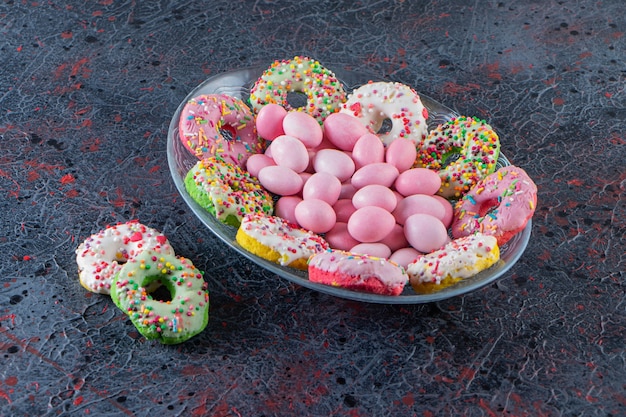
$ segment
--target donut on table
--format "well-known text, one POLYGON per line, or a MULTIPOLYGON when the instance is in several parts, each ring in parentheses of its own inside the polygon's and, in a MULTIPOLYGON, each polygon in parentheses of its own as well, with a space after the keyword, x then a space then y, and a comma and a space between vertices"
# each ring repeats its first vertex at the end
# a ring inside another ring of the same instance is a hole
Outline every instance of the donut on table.
POLYGON ((408 277, 404 269, 394 262, 387 259, 372 256, 353 253, 339 250, 330 249, 316 254, 309 259, 308 276, 310 281, 336 287, 346 288, 350 290, 385 295, 397 296, 402 293, 404 287, 408 281, 408 277))
POLYGON ((340 106, 345 100, 345 93, 342 85, 333 72, 325 68, 318 61, 305 57, 297 56, 290 60, 275 60, 255 83, 250 92, 250 103, 256 114, 262 107, 268 104, 279 104, 287 110, 296 110, 303 111, 311 115, 321 124, 327 116, 338 111, 340 106), (289 93, 301 93, 306 96, 307 101, 304 107, 293 107, 289 102, 289 93))
POLYGON ((257 213, 245 216, 236 234, 236 240, 243 248, 260 257, 279 264, 307 271, 307 262, 310 256, 328 249, 330 245, 320 236, 307 230, 300 228, 277 216, 269 216, 257 213))
POLYGON ((474 234, 478 232, 496 237, 499 246, 503 245, 524 228, 534 212, 537 204, 537 188, 535 184, 523 169, 515 166, 505 166, 481 180, 455 204, 453 221, 451 227, 453 237, 457 238, 474 234))
POLYGON ((343 105, 340 112, 352 115, 359 119, 371 133, 377 134, 386 147, 397 138, 405 138, 412 141, 417 145, 423 141, 428 133, 427 126, 428 111, 423 105, 419 96, 411 87, 397 82, 369 82, 354 90, 343 105), (378 133, 387 118, 391 123, 391 129, 387 132, 378 133))
POLYGON ((418 257, 415 261, 407 266, 410 283, 417 294, 427 294, 439 291, 492 266, 500 259, 500 251, 495 237, 479 233, 453 240, 440 249, 418 257))
POLYGON ((179 136, 184 146, 200 159, 212 156, 218 156, 227 161, 244 168, 246 161, 250 155, 262 152, 265 143, 258 135, 255 127, 254 116, 248 106, 240 99, 222 94, 209 94, 207 95, 200 95, 189 100, 182 109, 179 121, 179 136))
POLYGON ((183 342, 202 331, 207 326, 209 315, 209 295, 203 275, 187 258, 165 255, 151 251, 144 251, 125 264, 113 280, 111 296, 115 304, 126 313, 139 332, 149 340, 157 340, 164 344, 175 344, 183 342), (146 288, 157 280, 170 292, 171 300, 161 301, 153 298, 146 288))
POLYGON ((500 142, 498 136, 491 127, 482 119, 459 116, 431 130, 427 138, 418 149, 415 165, 435 170, 439 173, 442 183, 441 189, 438 194, 447 198, 458 198, 466 192, 478 181, 495 170, 500 150, 500 142), (454 156, 459 158, 454 160, 454 156))
POLYGON ((86 289, 92 292, 104 294, 109 294, 113 277, 122 267, 126 263, 145 250, 150 250, 163 255, 173 255, 174 251, 165 236, 158 231, 133 220, 125 223, 111 226, 92 235, 79 245, 75 251, 81 285, 86 289))
POLYGON ((236 165, 227 162, 217 157, 210 157, 197 162, 187 174, 184 182, 187 192, 197 203, 220 221, 235 227, 239 227, 242 218, 249 213, 262 213, 271 214, 273 210, 273 202, 271 196, 261 185, 258 180, 236 165))

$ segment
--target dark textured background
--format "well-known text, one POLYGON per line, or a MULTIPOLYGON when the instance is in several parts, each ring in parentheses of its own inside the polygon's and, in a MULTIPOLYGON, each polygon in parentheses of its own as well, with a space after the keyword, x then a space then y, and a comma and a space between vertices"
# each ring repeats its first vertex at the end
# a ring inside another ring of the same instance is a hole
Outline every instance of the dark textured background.
POLYGON ((623 0, 447 1, 209 1, 1 1, 0 6, 0 344, 0 415, 30 415, 397 416, 465 415, 470 416, 617 416, 626 414, 625 294, 626 174, 625 16, 623 0), (184 204, 170 178, 165 151, 167 130, 172 114, 188 92, 207 77, 244 66, 262 65, 298 54, 310 55, 330 67, 369 71, 407 84, 464 114, 485 118, 501 132, 503 153, 533 176, 540 190, 531 241, 523 257, 500 282, 467 295, 428 305, 385 306, 348 301, 301 288, 260 269, 218 242, 184 204), (83 239, 109 224, 135 219, 165 232, 175 249, 205 271, 211 292, 211 320, 205 332, 182 345, 166 346, 144 340, 108 297, 89 293, 78 282, 74 250, 83 239))

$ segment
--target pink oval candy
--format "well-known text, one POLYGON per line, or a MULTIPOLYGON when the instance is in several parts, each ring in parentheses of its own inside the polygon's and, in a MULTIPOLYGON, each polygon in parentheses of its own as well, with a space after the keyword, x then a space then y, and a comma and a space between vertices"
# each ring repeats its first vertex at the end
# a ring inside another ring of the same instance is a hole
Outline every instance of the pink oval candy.
POLYGON ((326 201, 328 204, 333 205, 337 202, 341 191, 341 182, 334 175, 324 172, 318 172, 310 176, 310 177, 303 186, 303 199, 309 199, 314 198, 326 201))
POLYGON ((351 199, 340 199, 332 206, 335 211, 337 219, 337 222, 343 222, 347 223, 347 222, 350 217, 356 210, 353 204, 351 199))
POLYGON ((349 249, 349 252, 376 257, 383 258, 388 258, 391 254, 391 249, 382 243, 360 243, 349 249))
POLYGON ((352 237, 363 243, 376 242, 381 240, 391 232, 395 224, 395 219, 391 213, 381 207, 373 206, 366 206, 355 211, 348 221, 348 230, 352 237))
POLYGON ((351 177, 355 170, 354 161, 345 153, 339 150, 333 149, 322 149, 315 154, 314 168, 316 172, 325 172, 333 175, 343 182, 351 177))
POLYGON ((441 186, 441 179, 435 171, 425 168, 412 168, 399 174, 394 184, 396 190, 405 196, 416 194, 422 194, 433 195, 438 192, 441 186))
POLYGON ((334 227, 323 236, 332 249, 336 249, 348 251, 351 248, 360 243, 349 234, 347 227, 347 223, 343 222, 337 222, 334 227))
POLYGON ((354 187, 358 189, 371 184, 379 184, 390 188, 391 186, 399 175, 398 169, 393 165, 382 162, 380 163, 373 163, 362 167, 356 171, 352 177, 351 182, 354 187))
POLYGON ((268 166, 276 165, 273 159, 264 154, 252 154, 246 162, 246 168, 249 173, 253 176, 258 178, 258 174, 261 169, 268 166))
POLYGON ((323 200, 315 199, 308 199, 300 202, 295 208, 295 216, 299 225, 304 228, 316 233, 325 233, 332 229, 336 222, 336 216, 332 206, 323 200))
POLYGON ((417 250, 424 253, 429 253, 442 247, 449 239, 446 228, 440 220, 431 215, 418 213, 407 218, 404 227, 404 232, 407 239, 411 246, 417 250))
POLYGON ((281 106, 277 104, 267 104, 260 109, 256 117, 256 122, 257 133, 263 138, 270 141, 279 136, 285 134, 282 126, 283 118, 287 115, 287 111, 281 106))
POLYGON ((294 224, 298 224, 295 215, 295 208, 302 200, 302 198, 295 196, 283 196, 278 199, 275 204, 274 209, 274 214, 294 224))
POLYGON ((350 199, 350 201, 357 190, 353 185, 352 186, 351 180, 347 180, 342 183, 342 188, 339 199, 350 199))
POLYGON ((439 201, 443 205, 445 214, 441 220, 446 228, 450 227, 453 219, 454 209, 452 203, 445 198, 436 194, 432 196, 439 201))
POLYGON ((286 135, 294 136, 300 140, 308 148, 315 148, 321 144, 323 136, 323 132, 321 127, 317 120, 307 113, 298 111, 289 111, 282 121, 282 127, 286 135))
POLYGON ((275 165, 265 167, 259 171, 258 179, 263 186, 269 191, 275 194, 282 195, 293 195, 298 193, 301 191, 303 184, 303 180, 296 172, 289 168, 283 166, 275 165))
POLYGON ((400 173, 412 168, 417 156, 417 150, 414 142, 405 138, 397 138, 390 143, 387 148, 385 154, 385 161, 397 167, 400 173))
POLYGON ((402 225, 405 224, 406 219, 412 215, 417 213, 428 214, 435 217, 443 222, 446 214, 443 206, 434 196, 421 194, 415 194, 404 198, 398 204, 396 208, 393 212, 396 222, 402 225))
POLYGON ((333 113, 326 118, 323 123, 324 136, 339 149, 348 151, 352 151, 357 140, 362 136, 368 132, 365 126, 354 116, 344 113, 333 113))
POLYGON ((423 254, 411 247, 404 247, 406 248, 401 248, 392 253, 389 259, 394 262, 406 269, 409 264, 414 263, 417 258, 423 254))
POLYGON ((384 145, 380 138, 376 135, 371 133, 366 133, 357 140, 352 151, 352 158, 355 162, 356 170, 368 164, 384 162, 385 154, 385 150, 384 145))
POLYGON ((393 251, 394 251, 400 248, 410 246, 405 236, 404 231, 404 227, 399 224, 395 224, 390 233, 382 239, 381 238, 380 243, 383 243, 387 246, 393 251))
POLYGON ((357 209, 368 206, 377 206, 391 212, 396 208, 397 200, 395 194, 390 188, 377 184, 371 184, 358 189, 352 198, 352 202, 355 208, 357 209))
POLYGON ((309 163, 309 155, 305 146, 298 138, 287 135, 282 135, 275 138, 270 145, 272 158, 277 165, 287 167, 299 173, 305 171, 309 163))

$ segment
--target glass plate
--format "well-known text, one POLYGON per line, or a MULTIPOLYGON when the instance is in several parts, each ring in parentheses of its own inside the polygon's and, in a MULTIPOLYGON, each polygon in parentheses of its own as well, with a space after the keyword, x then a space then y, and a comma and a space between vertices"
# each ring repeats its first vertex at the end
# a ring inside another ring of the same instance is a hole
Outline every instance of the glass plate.
MULTIPOLYGON (((193 200, 187 192, 184 185, 185 176, 198 160, 183 145, 178 136, 178 124, 181 111, 187 101, 200 94, 224 94, 236 97, 247 101, 251 87, 267 67, 252 67, 222 73, 208 79, 195 88, 178 107, 170 123, 167 142, 167 154, 169 167, 176 187, 186 203, 207 228, 226 244, 261 267, 266 269, 301 286, 336 296, 357 301, 387 304, 417 304, 437 301, 467 293, 489 284, 501 277, 516 263, 523 253, 529 241, 531 232, 531 220, 526 227, 501 248, 501 260, 490 268, 453 286, 432 294, 416 294, 408 283, 400 296, 389 296, 358 292, 310 282, 306 272, 282 266, 268 261, 254 255, 239 246, 235 239, 236 229, 219 222, 193 200)), ((454 111, 430 98, 420 94, 421 100, 429 112, 428 124, 431 129, 459 115, 454 111)), ((370 80, 383 80, 379 77, 360 71, 340 70, 329 66, 344 85, 346 92, 350 92, 370 80)), ((497 168, 511 164, 501 152, 497 168)))

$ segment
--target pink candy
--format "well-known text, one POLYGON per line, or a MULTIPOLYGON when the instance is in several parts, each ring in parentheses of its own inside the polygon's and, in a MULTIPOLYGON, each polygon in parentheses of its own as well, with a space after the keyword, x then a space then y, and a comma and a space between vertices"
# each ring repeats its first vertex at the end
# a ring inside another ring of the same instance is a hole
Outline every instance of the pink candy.
POLYGON ((265 154, 248 158, 248 169, 268 191, 280 196, 275 207, 275 214, 315 233, 322 233, 332 248, 391 259, 405 267, 421 254, 438 249, 450 240, 446 230, 452 220, 453 206, 442 197, 435 195, 441 187, 441 179, 435 171, 412 167, 416 157, 414 142, 402 138, 394 140, 386 148, 378 136, 368 132, 356 118, 344 113, 336 113, 327 117, 322 127, 309 114, 293 111, 284 113, 273 107, 257 116, 257 128, 260 134, 272 142, 265 154))

